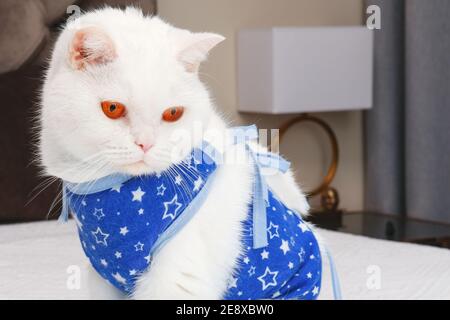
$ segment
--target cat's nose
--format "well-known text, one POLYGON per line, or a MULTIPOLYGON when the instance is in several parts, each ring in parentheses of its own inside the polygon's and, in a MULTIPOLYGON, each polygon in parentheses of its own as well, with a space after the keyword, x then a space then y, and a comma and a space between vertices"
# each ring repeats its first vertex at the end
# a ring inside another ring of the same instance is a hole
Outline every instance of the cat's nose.
POLYGON ((135 144, 141 148, 144 152, 144 153, 148 151, 153 145, 149 143, 141 143, 137 141, 135 141, 135 144))

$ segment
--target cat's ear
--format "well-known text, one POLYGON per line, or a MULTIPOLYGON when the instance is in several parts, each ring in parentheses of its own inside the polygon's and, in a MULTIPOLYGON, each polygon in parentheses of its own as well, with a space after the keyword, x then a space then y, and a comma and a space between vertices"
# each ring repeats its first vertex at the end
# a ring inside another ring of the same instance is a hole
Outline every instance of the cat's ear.
POLYGON ((84 69, 89 65, 96 65, 109 63, 115 59, 116 55, 114 44, 110 37, 100 28, 93 26, 89 26, 76 31, 71 41, 69 51, 69 62, 74 69, 80 70, 84 69))
POLYGON ((210 50, 226 38, 218 34, 212 33, 189 33, 189 35, 184 37, 181 45, 181 49, 178 54, 178 59, 183 65, 186 71, 193 73, 197 72, 199 68, 201 62, 205 60, 210 50))

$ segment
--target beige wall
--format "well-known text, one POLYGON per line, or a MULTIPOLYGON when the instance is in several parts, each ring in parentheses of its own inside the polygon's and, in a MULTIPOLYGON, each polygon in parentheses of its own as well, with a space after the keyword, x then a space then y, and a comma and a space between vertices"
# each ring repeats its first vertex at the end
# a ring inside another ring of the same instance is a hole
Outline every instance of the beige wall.
MULTIPOLYGON (((202 77, 212 90, 218 105, 225 115, 236 124, 247 123, 255 123, 261 128, 277 128, 289 116, 272 116, 241 114, 237 112, 236 81, 236 34, 239 29, 251 27, 318 25, 350 25, 361 24, 363 11, 362 0, 193 0, 159 0, 158 11, 162 18, 178 27, 185 28, 195 31, 208 31, 220 33, 228 39, 213 51, 208 62, 202 68, 202 77)), ((337 175, 333 184, 339 190, 341 198, 341 207, 350 210, 362 209, 363 195, 362 121, 360 112, 319 113, 319 116, 327 121, 336 132, 340 145, 341 156, 337 175)), ((281 146, 281 151, 292 162, 297 175, 297 181, 301 182, 305 189, 309 189, 318 183, 325 172, 330 158, 328 143, 324 134, 312 125, 297 126, 288 133, 281 146)))

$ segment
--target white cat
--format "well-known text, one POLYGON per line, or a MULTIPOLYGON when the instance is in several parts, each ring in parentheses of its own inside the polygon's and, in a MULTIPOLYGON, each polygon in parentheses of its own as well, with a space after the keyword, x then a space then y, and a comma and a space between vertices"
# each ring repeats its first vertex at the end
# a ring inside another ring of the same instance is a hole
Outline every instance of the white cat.
MULTIPOLYGON (((199 79, 197 70, 211 49, 225 39, 221 35, 209 33, 195 33, 175 28, 156 17, 146 17, 137 9, 122 10, 107 8, 87 13, 66 26, 57 40, 43 87, 40 123, 40 156, 46 174, 74 183, 86 182, 117 172, 139 175, 162 172, 174 162, 171 148, 176 147, 170 139, 173 132, 181 129, 190 133, 198 122, 205 128, 224 131, 228 127, 215 108, 206 87, 199 79), (178 121, 163 121, 162 114, 181 112, 178 121), (111 109, 111 101, 117 102, 111 109)), ((227 282, 236 267, 236 262, 242 251, 240 235, 252 193, 253 167, 251 163, 222 164, 217 170, 217 177, 205 203, 190 222, 155 256, 150 269, 139 278, 132 297, 136 299, 220 299, 227 289, 227 282)), ((290 171, 265 177, 269 186, 285 204, 303 214, 308 212, 308 203, 297 186, 290 171)), ((89 283, 93 299, 119 298, 123 295, 91 269, 89 283)), ((191 137, 194 145, 201 143, 201 137, 191 137)), ((234 147, 228 147, 224 153, 231 152, 234 147)), ((181 158, 188 154, 188 148, 181 158)))

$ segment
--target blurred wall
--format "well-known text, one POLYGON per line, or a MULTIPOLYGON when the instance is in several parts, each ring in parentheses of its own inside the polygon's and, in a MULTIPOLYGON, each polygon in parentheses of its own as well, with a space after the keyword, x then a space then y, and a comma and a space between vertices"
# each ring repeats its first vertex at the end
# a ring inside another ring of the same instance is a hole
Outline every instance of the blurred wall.
MULTIPOLYGON (((358 25, 362 23, 363 13, 363 5, 362 0, 229 0, 161 0, 157 3, 159 16, 178 27, 185 28, 195 31, 208 31, 220 33, 228 39, 213 51, 208 62, 201 68, 202 77, 211 89, 218 105, 225 115, 236 124, 245 123, 255 123, 261 128, 277 128, 290 116, 276 116, 241 114, 237 112, 236 79, 236 34, 239 29, 251 27, 288 26, 358 25)), ((333 184, 340 193, 342 209, 359 210, 363 208, 363 175, 362 120, 361 112, 339 112, 337 113, 322 113, 318 115, 328 122, 336 132, 340 145, 340 162, 337 175, 333 184)), ((310 189, 320 182, 326 171, 330 155, 328 142, 325 135, 313 125, 305 125, 294 127, 288 132, 281 146, 281 152, 291 160, 296 171, 297 179, 306 190, 310 189)))

